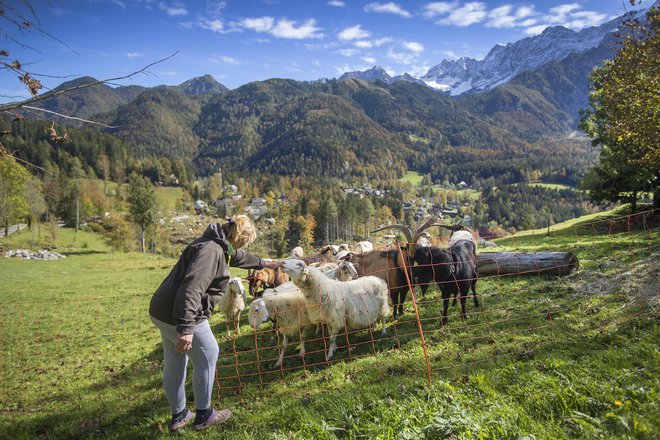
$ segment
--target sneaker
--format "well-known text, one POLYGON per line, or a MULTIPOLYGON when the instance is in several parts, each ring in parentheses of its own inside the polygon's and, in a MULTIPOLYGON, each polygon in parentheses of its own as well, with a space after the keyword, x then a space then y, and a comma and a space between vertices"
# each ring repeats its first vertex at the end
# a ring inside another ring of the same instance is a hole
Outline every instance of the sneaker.
POLYGON ((189 424, 193 419, 195 417, 195 413, 188 411, 190 410, 185 410, 188 412, 186 414, 183 418, 176 421, 172 421, 168 426, 169 431, 171 432, 175 432, 189 424))
POLYGON ((223 423, 231 417, 231 413, 229 409, 225 409, 220 411, 212 410, 211 415, 207 419, 207 420, 198 424, 192 424, 193 429, 198 430, 202 430, 210 427, 211 426, 223 423))

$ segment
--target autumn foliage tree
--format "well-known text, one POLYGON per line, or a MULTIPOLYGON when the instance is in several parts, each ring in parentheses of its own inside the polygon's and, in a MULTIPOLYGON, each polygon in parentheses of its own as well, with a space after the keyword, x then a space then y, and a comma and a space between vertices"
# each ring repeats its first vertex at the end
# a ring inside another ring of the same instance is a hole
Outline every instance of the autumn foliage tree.
POLYGON ((649 10, 646 21, 630 20, 623 29, 620 48, 615 57, 594 70, 591 76, 592 90, 590 97, 591 110, 585 111, 579 127, 593 138, 592 144, 602 146, 599 163, 585 177, 583 185, 597 201, 630 201, 634 212, 638 192, 653 191, 655 208, 660 207, 660 150, 657 143, 660 138, 660 47, 660 9, 654 7, 649 10))

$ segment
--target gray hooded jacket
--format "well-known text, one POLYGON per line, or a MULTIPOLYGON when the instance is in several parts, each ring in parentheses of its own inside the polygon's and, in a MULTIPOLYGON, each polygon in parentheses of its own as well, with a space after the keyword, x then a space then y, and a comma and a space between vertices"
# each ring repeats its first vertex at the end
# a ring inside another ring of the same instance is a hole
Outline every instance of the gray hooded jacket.
POLYGON ((160 321, 176 326, 179 334, 192 334, 195 325, 210 317, 217 302, 224 293, 230 276, 229 266, 251 269, 263 269, 263 259, 239 249, 229 256, 230 247, 220 223, 215 223, 210 225, 201 237, 195 240, 186 247, 175 266, 153 295, 150 304, 149 312, 151 316, 160 321))

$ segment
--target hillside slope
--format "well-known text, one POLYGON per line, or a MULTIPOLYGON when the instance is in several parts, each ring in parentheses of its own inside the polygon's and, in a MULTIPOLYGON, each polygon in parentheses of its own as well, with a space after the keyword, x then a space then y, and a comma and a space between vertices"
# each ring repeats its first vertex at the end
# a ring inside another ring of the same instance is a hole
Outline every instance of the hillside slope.
MULTIPOLYGON (((647 213, 630 219, 620 212, 604 214, 553 227, 549 237, 544 230, 497 241, 501 251, 573 251, 580 260, 580 271, 565 278, 524 276, 481 278, 476 288, 483 306, 477 310, 469 304, 467 321, 460 320, 457 308, 451 308, 447 327, 439 327, 439 292, 416 297, 426 341, 422 346, 410 298, 405 316, 396 323, 389 320, 386 336, 364 331, 340 336, 337 358, 328 363, 323 360, 324 344, 320 339, 309 338, 304 362, 290 344, 283 369, 269 370, 280 343, 270 328, 256 334, 242 317, 242 335, 226 336, 224 317, 216 312, 210 321, 222 347, 214 406, 229 407, 234 415, 220 430, 208 430, 206 438, 434 438, 618 438, 655 439, 660 431, 660 353, 657 346, 660 303, 658 256, 660 241, 658 218, 647 213)), ((0 276, 6 283, 0 294, 4 322, 11 327, 0 348, 4 395, 0 428, 10 438, 166 438, 165 428, 170 416, 161 386, 162 356, 157 331, 139 310, 147 310, 150 295, 176 261, 153 255, 112 253, 94 234, 63 229, 51 245, 68 257, 51 263, 0 258, 0 276)), ((30 241, 31 233, 27 231, 0 241, 5 250, 30 241)))

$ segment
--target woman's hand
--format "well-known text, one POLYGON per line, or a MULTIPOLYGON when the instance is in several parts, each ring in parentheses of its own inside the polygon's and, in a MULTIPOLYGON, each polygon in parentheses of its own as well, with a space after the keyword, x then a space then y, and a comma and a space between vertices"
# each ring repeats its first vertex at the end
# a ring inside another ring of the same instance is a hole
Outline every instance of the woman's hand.
POLYGON ((193 334, 178 334, 178 337, 175 346, 176 351, 183 353, 191 349, 192 345, 193 338, 193 334))
POLYGON ((263 264, 263 268, 274 269, 278 269, 283 263, 282 259, 278 261, 264 261, 263 264))

